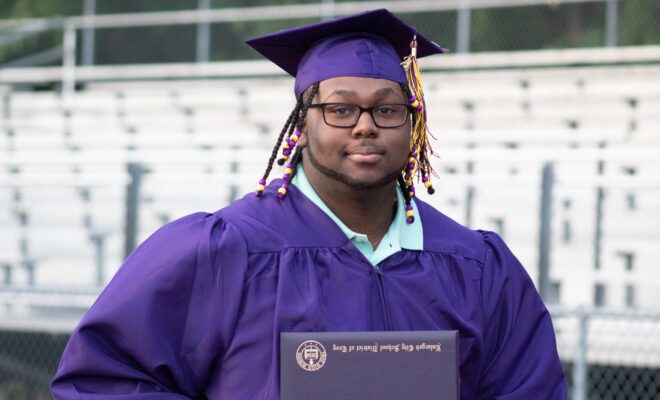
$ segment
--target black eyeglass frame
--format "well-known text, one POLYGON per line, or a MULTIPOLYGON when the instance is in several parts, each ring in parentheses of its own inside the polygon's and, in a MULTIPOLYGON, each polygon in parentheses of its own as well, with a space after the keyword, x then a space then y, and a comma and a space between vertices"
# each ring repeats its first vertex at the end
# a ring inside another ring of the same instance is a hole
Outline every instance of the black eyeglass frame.
POLYGON ((347 103, 316 103, 310 105, 309 108, 320 108, 322 112, 323 118, 325 123, 330 126, 340 128, 352 128, 357 125, 363 112, 369 112, 373 122, 379 128, 383 129, 398 128, 405 125, 409 121, 410 115, 416 110, 408 104, 399 104, 395 103, 391 104, 382 104, 371 107, 362 107, 358 105, 347 103), (338 125, 329 123, 326 118, 325 111, 325 107, 334 105, 344 105, 359 108, 360 111, 355 121, 352 125, 338 125), (377 122, 373 112, 375 109, 386 106, 405 106, 408 112, 407 111, 406 117, 401 124, 393 126, 382 126, 377 122))

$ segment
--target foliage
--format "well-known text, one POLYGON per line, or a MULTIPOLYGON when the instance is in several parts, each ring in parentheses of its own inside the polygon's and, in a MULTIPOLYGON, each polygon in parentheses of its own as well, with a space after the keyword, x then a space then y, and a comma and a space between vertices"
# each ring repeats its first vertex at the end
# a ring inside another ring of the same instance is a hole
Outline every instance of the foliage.
MULTIPOLYGON (((475 52, 603 46, 605 33, 605 2, 564 3, 557 1, 547 5, 477 9, 471 12, 470 50, 475 52)), ((154 62, 189 62, 195 59, 197 25, 173 25, 168 26, 101 29, 96 31, 96 62, 102 64, 145 63, 154 62)), ((211 24, 211 60, 256 59, 258 54, 242 43, 248 38, 294 25, 317 21, 313 19, 290 19, 286 20, 252 21, 211 24)), ((654 0, 619 0, 618 39, 620 45, 660 44, 660 1, 654 0)), ((84 0, 0 0, 0 19, 77 15, 83 14, 84 0)), ((457 11, 402 14, 403 19, 409 22, 444 47, 455 48, 457 11)), ((201 0, 97 0, 96 13, 101 14, 195 9, 201 0)), ((0 47, 0 63, 61 45, 62 31, 56 30, 28 37, 0 47)), ((317 3, 324 0, 209 0, 212 8, 243 7, 311 3, 317 3)))
POLYGON ((620 12, 621 10, 619 41, 620 45, 631 45, 660 44, 660 1, 656 0, 630 0, 622 2, 620 12))
POLYGON ((77 15, 81 13, 83 0, 50 0, 46 1, 42 0, 0 0, 0 19, 25 18, 31 18, 46 17, 62 15, 77 15))

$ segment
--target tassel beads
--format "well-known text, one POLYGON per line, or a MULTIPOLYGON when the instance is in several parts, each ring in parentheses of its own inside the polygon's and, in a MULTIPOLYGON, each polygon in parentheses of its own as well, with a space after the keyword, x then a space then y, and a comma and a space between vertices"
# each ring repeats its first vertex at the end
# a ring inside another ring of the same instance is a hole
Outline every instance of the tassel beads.
MULTIPOLYGON (((421 179, 429 194, 436 192, 432 186, 430 176, 434 173, 430 163, 430 158, 433 154, 429 140, 430 133, 427 126, 425 101, 424 96, 417 58, 417 46, 416 35, 411 42, 411 54, 405 58, 402 64, 406 72, 408 82, 409 98, 409 104, 414 111, 413 113, 412 132, 410 143, 410 156, 407 168, 404 172, 404 179, 408 188, 412 187, 413 178, 421 179)), ((409 191, 413 193, 414 189, 409 191)))

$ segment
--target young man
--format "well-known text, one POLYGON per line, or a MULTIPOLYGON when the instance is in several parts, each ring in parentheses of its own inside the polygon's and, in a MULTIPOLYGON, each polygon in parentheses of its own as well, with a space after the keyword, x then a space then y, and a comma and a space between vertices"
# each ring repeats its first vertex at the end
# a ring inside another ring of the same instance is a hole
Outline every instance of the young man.
POLYGON ((550 318, 526 272, 496 234, 464 228, 413 196, 417 177, 432 191, 425 112, 415 57, 441 52, 439 47, 418 34, 384 9, 283 31, 252 40, 250 44, 296 77, 296 106, 279 137, 256 196, 250 195, 215 213, 196 213, 166 225, 135 250, 73 333, 51 388, 55 399, 279 399, 278 345, 280 332, 311 331, 459 330, 461 399, 566 399, 566 389, 550 318), (283 179, 265 183, 283 141, 282 163, 287 163, 283 179))

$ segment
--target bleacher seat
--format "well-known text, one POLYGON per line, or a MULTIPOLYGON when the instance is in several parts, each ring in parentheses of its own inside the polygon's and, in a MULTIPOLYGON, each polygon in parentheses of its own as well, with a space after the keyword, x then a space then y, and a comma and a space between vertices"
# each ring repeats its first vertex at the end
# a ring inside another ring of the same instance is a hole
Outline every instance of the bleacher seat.
MULTIPOLYGON (((28 280, 21 257, 30 256, 35 260, 35 284, 96 285, 98 245, 93 239, 102 239, 103 279, 109 279, 123 258, 128 163, 140 163, 145 169, 140 189, 138 236, 142 241, 164 223, 195 211, 214 211, 254 189, 265 168, 276 138, 295 103, 290 79, 254 77, 229 80, 92 82, 66 100, 51 92, 5 92, 10 114, 0 122, 0 178, 20 179, 20 185, 0 184, 1 223, 2 254, 13 254, 14 283, 28 280), (22 212, 28 224, 22 224, 16 212, 22 212), (61 179, 60 187, 52 186, 52 179, 61 179)), ((429 126, 437 141, 432 145, 441 158, 434 158, 436 196, 427 196, 419 185, 418 195, 460 222, 500 232, 533 277, 537 278, 541 169, 546 161, 553 161, 556 181, 553 194, 551 278, 560 293, 571 293, 571 301, 591 303, 594 294, 584 286, 599 280, 615 286, 620 278, 631 280, 635 273, 621 274, 622 254, 634 253, 636 270, 651 271, 657 256, 654 245, 660 238, 655 222, 660 214, 658 185, 653 183, 660 174, 660 160, 653 158, 660 147, 660 67, 635 67, 533 68, 522 70, 429 71, 424 77, 429 126), (604 192, 600 271, 594 271, 594 245, 596 238, 596 201, 599 184, 604 192)), ((650 298, 642 282, 636 282, 641 298, 650 298)), ((280 178, 283 169, 275 164, 270 178, 280 178)), ((624 304, 620 294, 612 294, 611 304, 624 304)))

